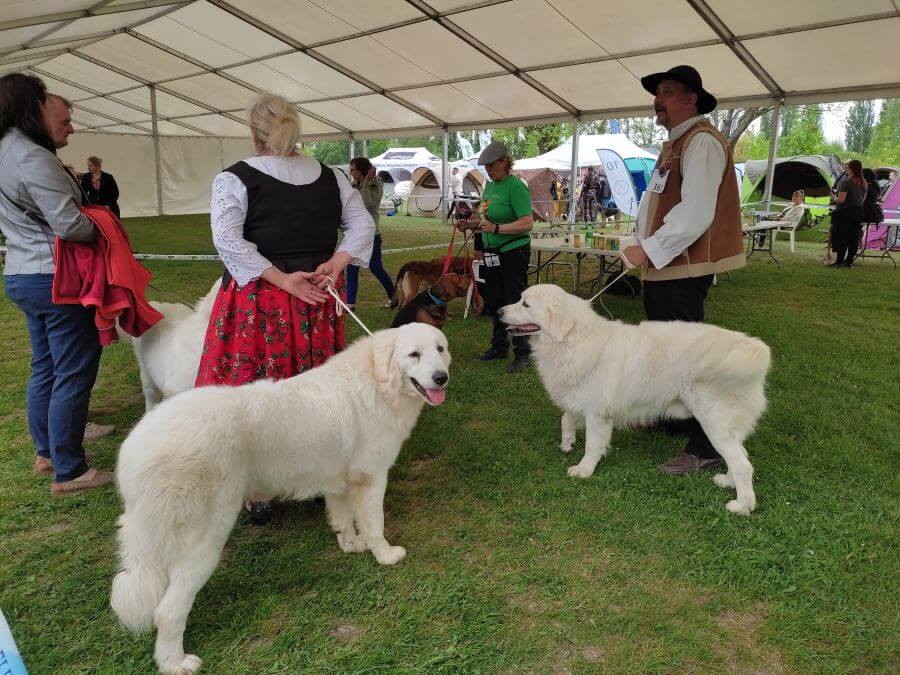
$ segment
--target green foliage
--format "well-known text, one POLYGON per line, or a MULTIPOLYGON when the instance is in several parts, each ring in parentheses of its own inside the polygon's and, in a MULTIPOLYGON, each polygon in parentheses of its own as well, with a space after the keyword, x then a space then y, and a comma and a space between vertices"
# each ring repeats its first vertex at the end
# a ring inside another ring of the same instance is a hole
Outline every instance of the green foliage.
POLYGON ((778 156, 783 157, 810 154, 825 154, 826 143, 821 123, 821 110, 818 105, 785 107, 787 125, 783 128, 783 132, 778 144, 778 156))
POLYGON ((886 99, 883 103, 878 122, 872 132, 872 137, 867 149, 867 155, 878 161, 876 163, 893 166, 900 166, 900 99, 886 99))
POLYGON ((503 142, 509 149, 512 156, 516 158, 532 157, 546 152, 560 145, 572 132, 572 124, 550 124, 527 127, 514 127, 492 130, 493 140, 503 142))
POLYGON ((736 162, 743 162, 750 160, 767 159, 768 157, 770 143, 769 138, 763 132, 755 133, 752 131, 747 131, 738 141, 734 150, 734 158, 736 162))
POLYGON ((760 117, 760 135, 769 142, 772 136, 772 111, 768 111, 760 117))
POLYGON ((856 101, 851 105, 846 124, 845 133, 845 144, 848 151, 859 153, 866 152, 872 137, 875 118, 873 101, 856 101))

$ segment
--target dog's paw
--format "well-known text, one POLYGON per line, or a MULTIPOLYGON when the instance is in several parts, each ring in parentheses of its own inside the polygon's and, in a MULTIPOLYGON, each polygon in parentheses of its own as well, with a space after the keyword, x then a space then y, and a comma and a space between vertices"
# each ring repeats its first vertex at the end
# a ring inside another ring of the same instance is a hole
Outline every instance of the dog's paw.
POLYGON ((389 546, 372 552, 378 562, 383 565, 395 565, 404 559, 406 555, 406 549, 401 546, 389 546))
POLYGON ((726 473, 720 473, 722 474, 717 474, 712 477, 713 482, 718 486, 726 489, 734 487, 734 483, 733 479, 730 474, 726 473))
POLYGON ((740 515, 749 515, 755 508, 755 504, 748 504, 735 499, 727 502, 726 507, 730 512, 740 515))
POLYGON ((579 478, 586 479, 592 476, 593 472, 580 464, 568 468, 567 473, 570 477, 575 477, 579 478))
POLYGON ((342 551, 349 553, 360 553, 366 550, 365 542, 356 534, 336 532, 338 544, 342 551))
POLYGON ((166 664, 159 664, 159 671, 165 675, 192 675, 200 670, 202 665, 202 660, 197 656, 193 654, 186 654, 179 660, 177 658, 173 659, 173 665, 169 666, 166 664))
POLYGON ((571 453, 573 449, 573 445, 569 445, 561 444, 559 447, 562 453, 567 454, 571 453))

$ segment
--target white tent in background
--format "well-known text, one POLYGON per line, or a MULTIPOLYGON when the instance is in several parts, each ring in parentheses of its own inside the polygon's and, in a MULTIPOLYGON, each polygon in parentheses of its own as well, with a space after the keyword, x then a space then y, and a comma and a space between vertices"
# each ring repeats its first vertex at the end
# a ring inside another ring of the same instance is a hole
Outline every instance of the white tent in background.
MULTIPOLYGON (((647 159, 655 162, 656 155, 641 148, 630 140, 623 134, 595 134, 591 135, 579 135, 578 144, 578 164, 580 168, 591 166, 602 166, 601 161, 597 151, 601 149, 610 150, 616 153, 625 160, 634 159, 647 159)), ((531 158, 518 159, 514 164, 514 169, 519 170, 547 168, 558 171, 567 171, 571 168, 572 154, 572 141, 571 137, 561 145, 541 155, 531 158)))
MULTIPOLYGON (((408 216, 441 217, 441 198, 442 164, 438 163, 427 167, 420 167, 413 172, 407 206, 408 216)), ((486 180, 481 172, 472 167, 460 166, 460 172, 463 183, 463 194, 478 197, 483 193, 486 180)))
POLYGON ((375 168, 378 175, 383 181, 386 194, 393 194, 394 185, 399 182, 411 180, 413 172, 420 167, 426 167, 436 162, 441 162, 441 158, 434 155, 424 147, 411 147, 407 148, 390 148, 380 155, 370 159, 375 168))

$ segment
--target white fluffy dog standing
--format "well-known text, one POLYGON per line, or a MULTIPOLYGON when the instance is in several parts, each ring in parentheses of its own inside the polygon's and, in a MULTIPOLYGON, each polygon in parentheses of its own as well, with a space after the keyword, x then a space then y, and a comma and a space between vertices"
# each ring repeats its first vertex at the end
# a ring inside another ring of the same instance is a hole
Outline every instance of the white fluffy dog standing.
POLYGON ((183 651, 183 633, 194 598, 214 571, 225 543, 244 501, 253 493, 301 499, 324 493, 330 522, 342 551, 355 552, 370 550, 379 563, 392 566, 404 558, 406 550, 385 541, 383 503, 389 470, 413 429, 424 404, 438 405, 444 401, 450 357, 444 333, 430 325, 414 323, 361 339, 319 367, 280 382, 260 381, 239 387, 205 387, 186 392, 164 402, 143 417, 124 442, 119 454, 116 480, 126 509, 119 520, 121 570, 112 583, 111 605, 123 624, 135 631, 157 627, 155 659, 161 673, 194 673, 202 660, 183 651))
POLYGON ((142 389, 145 399, 145 409, 148 413, 163 397, 168 398, 193 388, 199 367, 203 343, 217 293, 221 284, 220 277, 213 284, 209 292, 197 304, 196 308, 192 309, 184 304, 153 302, 149 303, 163 314, 164 318, 143 335, 135 338, 118 329, 119 338, 132 344, 139 367, 142 389))
POLYGON ((563 410, 561 450, 571 453, 576 427, 583 421, 586 428, 585 455, 579 464, 568 469, 569 476, 589 478, 608 449, 614 426, 648 423, 666 418, 679 419, 695 417, 727 465, 727 473, 713 476, 715 483, 724 488, 735 487, 737 498, 726 503, 730 512, 747 515, 757 506, 752 481, 753 470, 743 444, 765 409, 764 383, 771 359, 769 347, 758 339, 707 324, 684 322, 644 322, 636 326, 606 320, 596 314, 588 302, 552 285, 537 285, 526 290, 518 303, 501 308, 501 318, 513 335, 531 335, 532 354, 546 389, 552 400, 563 410))

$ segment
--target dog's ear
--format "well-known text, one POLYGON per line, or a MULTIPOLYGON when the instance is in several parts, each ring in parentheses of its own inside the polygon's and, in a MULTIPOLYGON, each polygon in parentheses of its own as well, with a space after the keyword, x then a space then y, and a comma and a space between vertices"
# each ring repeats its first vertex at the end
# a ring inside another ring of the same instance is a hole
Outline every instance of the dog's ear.
POLYGON ((550 340, 555 342, 564 339, 574 327, 574 319, 566 313, 559 310, 548 304, 545 309, 545 315, 547 319, 546 326, 542 327, 542 332, 546 330, 550 340))
POLYGON ((373 374, 376 381, 383 383, 389 382, 391 378, 397 376, 392 367, 397 330, 391 329, 377 332, 372 337, 373 374))

